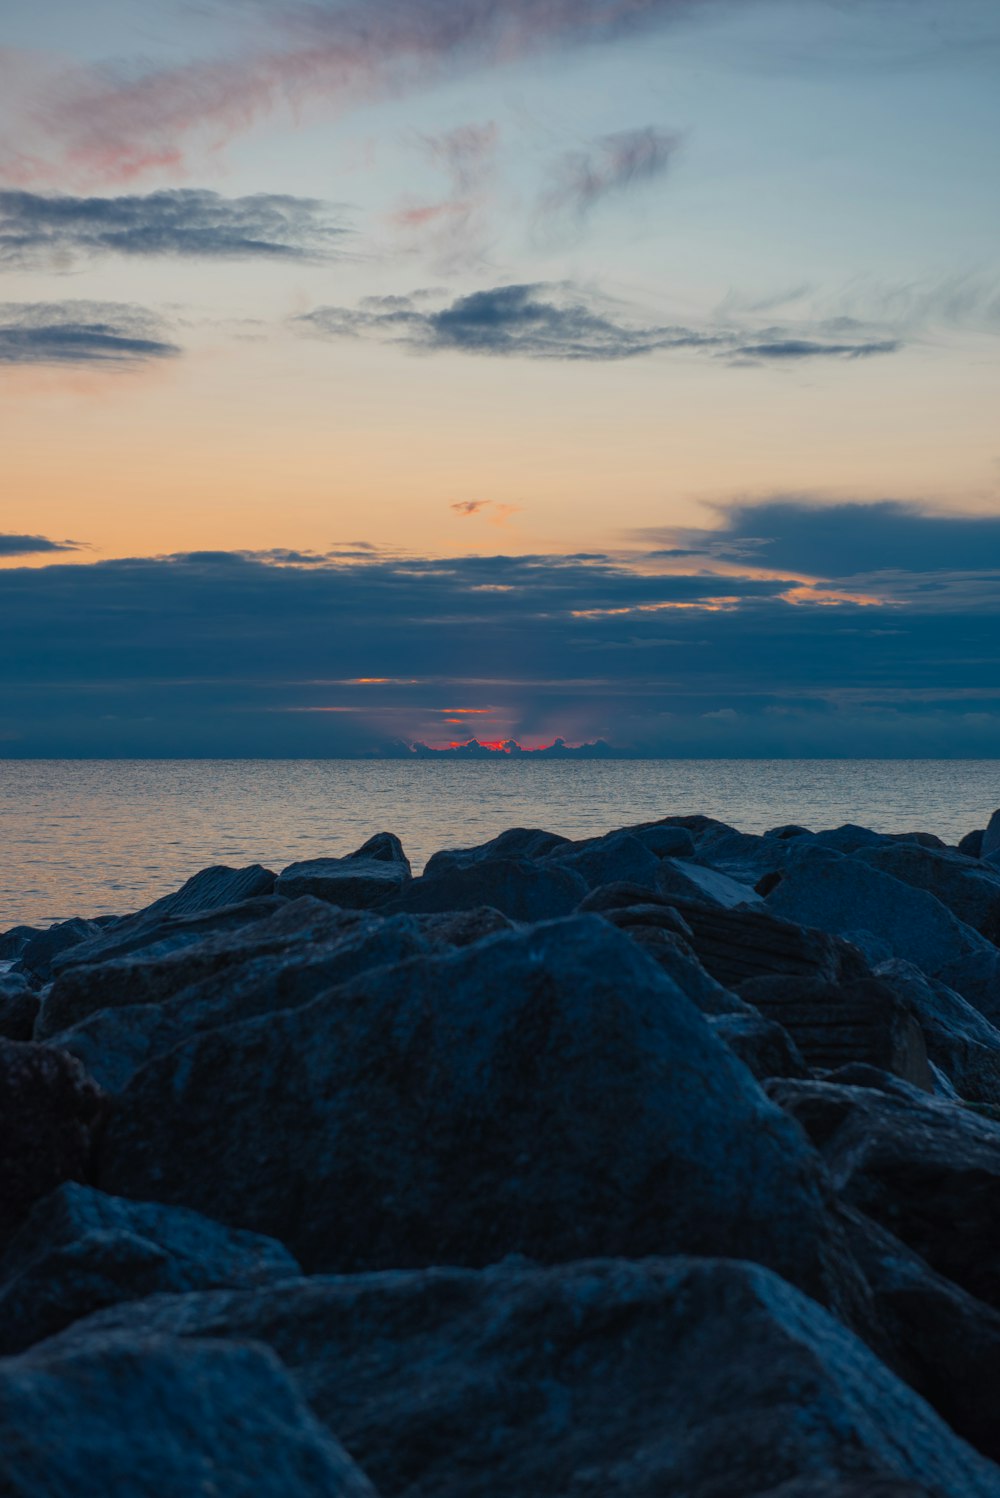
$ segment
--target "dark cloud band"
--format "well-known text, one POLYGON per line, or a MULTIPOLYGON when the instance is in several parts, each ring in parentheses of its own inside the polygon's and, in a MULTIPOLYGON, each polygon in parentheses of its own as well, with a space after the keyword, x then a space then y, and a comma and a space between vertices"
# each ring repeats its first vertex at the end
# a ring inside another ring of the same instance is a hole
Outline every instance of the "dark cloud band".
POLYGON ((67 301, 60 303, 0 303, 0 366, 52 365, 133 366, 178 355, 181 349, 163 336, 162 322, 148 310, 128 304, 67 301))
POLYGON ((215 259, 326 259, 347 230, 331 220, 327 207, 316 200, 273 194, 227 198, 213 191, 185 189, 111 197, 79 197, 18 191, 0 191, 0 268, 58 264, 78 258, 110 255, 215 259))

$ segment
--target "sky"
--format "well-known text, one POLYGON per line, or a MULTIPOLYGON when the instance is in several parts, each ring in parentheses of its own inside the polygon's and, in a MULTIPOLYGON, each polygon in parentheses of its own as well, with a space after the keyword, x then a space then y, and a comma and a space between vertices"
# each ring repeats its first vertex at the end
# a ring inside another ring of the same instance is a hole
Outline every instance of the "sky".
POLYGON ((1000 9, 987 0, 98 0, 43 0, 0 10, 0 755, 412 755, 414 745, 604 743, 628 755, 1000 756, 1000 9))

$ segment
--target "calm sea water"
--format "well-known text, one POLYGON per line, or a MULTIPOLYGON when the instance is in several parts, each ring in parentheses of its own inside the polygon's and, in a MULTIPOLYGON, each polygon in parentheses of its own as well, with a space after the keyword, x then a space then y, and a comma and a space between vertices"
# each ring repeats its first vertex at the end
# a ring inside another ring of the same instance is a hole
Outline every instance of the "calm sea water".
POLYGON ((852 820, 883 831, 927 830, 951 842, 985 821, 1000 801, 1000 761, 681 760, 574 762, 151 761, 6 761, 0 761, 0 929, 16 923, 44 924, 68 916, 127 912, 169 891, 206 864, 260 862, 276 870, 294 860, 349 852, 377 830, 398 833, 417 871, 436 848, 478 843, 512 825, 539 826, 577 838, 669 814, 702 812, 754 833, 793 820, 817 830, 852 820))

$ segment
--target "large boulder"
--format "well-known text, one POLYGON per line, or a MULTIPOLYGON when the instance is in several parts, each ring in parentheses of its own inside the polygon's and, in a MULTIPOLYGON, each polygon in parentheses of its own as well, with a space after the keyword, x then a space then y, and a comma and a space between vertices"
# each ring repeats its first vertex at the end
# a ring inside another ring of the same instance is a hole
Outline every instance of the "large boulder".
POLYGON ((755 978, 742 984, 739 995, 767 1018, 781 1025, 790 1034, 810 1067, 831 1070, 851 1062, 865 1063, 887 1070, 928 1091, 934 1090, 923 1032, 909 1005, 891 985, 873 976, 840 983, 802 976, 785 975, 755 978))
POLYGON ((0 1357, 18 1353, 97 1309, 159 1293, 177 1293, 220 1287, 248 1288, 298 1276, 301 1270, 286 1248, 272 1240, 225 1227, 186 1209, 115 1199, 82 1184, 67 1183, 36 1204, 0 1258, 0 1357))
POLYGON ((165 1339, 154 1341, 111 1336, 75 1349, 44 1349, 0 1362, 0 1489, 7 1498, 190 1498, 201 1494, 230 1498, 377 1498, 369 1483, 299 1397, 276 1356, 260 1346, 165 1339))
POLYGON ((925 848, 914 843, 883 843, 859 851, 857 858, 904 883, 932 893, 962 921, 996 944, 1000 941, 1000 869, 993 869, 989 864, 977 865, 961 854, 947 850, 925 848))
POLYGON ((732 989, 761 976, 788 975, 806 977, 832 983, 848 982, 865 976, 868 968, 858 952, 850 945, 822 931, 807 928, 776 916, 765 903, 758 908, 721 909, 683 900, 676 907, 688 929, 688 939, 701 964, 721 984, 732 989))
POLYGON ((56 923, 30 937, 18 953, 17 970, 29 975, 35 981, 45 983, 51 979, 54 967, 59 957, 102 937, 104 927, 96 922, 77 917, 56 923))
POLYGON ((934 1411, 815 1303, 772 1274, 743 1261, 648 1260, 574 1263, 555 1269, 505 1265, 477 1273, 452 1269, 305 1280, 250 1293, 219 1293, 157 1299, 101 1314, 73 1329, 52 1348, 86 1349, 90 1338, 130 1335, 266 1341, 286 1363, 304 1396, 387 1498, 598 1498, 860 1498, 920 1494, 930 1498, 998 1498, 1000 1472, 952 1433, 934 1411))
POLYGON ((465 866, 437 870, 412 881, 402 893, 383 907, 385 913, 430 914, 473 909, 487 905, 515 921, 542 921, 569 915, 586 895, 588 887, 580 873, 548 863, 522 858, 478 859, 465 866))
POLYGON ((1000 1313, 947 1280, 890 1233, 857 1213, 848 1229, 852 1247, 873 1294, 878 1321, 892 1343, 894 1357, 910 1385, 928 1401, 958 1434, 994 1461, 1000 1460, 1000 1425, 996 1417, 996 1379, 1000 1361, 1000 1313))
POLYGON ((787 867, 779 884, 768 894, 767 905, 775 914, 846 937, 857 931, 868 931, 886 945, 891 956, 908 960, 952 986, 990 1017, 993 1010, 1000 1010, 1000 952, 977 931, 960 920, 935 895, 906 883, 858 859, 820 850, 806 850, 787 867))
POLYGON ((275 886, 277 893, 291 899, 309 895, 348 909, 369 909, 379 905, 400 892, 410 881, 412 876, 410 864, 397 837, 388 833, 378 833, 351 854, 337 858, 321 858, 292 863, 280 873, 275 886))
POLYGON ((993 860, 1000 852, 1000 809, 993 812, 983 833, 978 857, 985 860, 993 860))
POLYGON ((894 958, 875 969, 880 981, 892 989, 918 1020, 923 1034, 929 1059, 945 1073, 961 1097, 970 1101, 995 1105, 1000 1104, 1000 1031, 960 995, 938 980, 929 978, 911 963, 894 958))
MULTIPOLYGON (((351 924, 334 921, 324 940, 307 909, 304 929, 315 934, 311 942, 302 939, 303 925, 297 923, 276 946, 273 931, 270 951, 255 950, 244 962, 235 960, 160 1002, 116 1005, 101 1009, 53 1037, 52 1043, 80 1058, 107 1092, 118 1093, 141 1066, 197 1034, 240 1021, 306 1005, 321 993, 372 968, 400 962, 433 948, 413 917, 395 917, 383 921, 371 916, 351 924)), ((321 903, 307 899, 295 903, 311 905, 321 903)))
POLYGON ((560 847, 569 849, 572 845, 569 838, 540 829, 515 827, 508 829, 485 843, 471 847, 439 850, 431 856, 424 868, 424 875, 430 877, 468 867, 475 863, 497 859, 517 860, 542 858, 560 847))
POLYGON ((0 962, 11 961, 18 958, 30 940, 40 934, 40 929, 26 925, 19 925, 8 929, 0 935, 0 962))
POLYGON ((711 868, 689 861, 681 861, 671 858, 663 858, 657 868, 655 887, 660 894, 668 898, 677 897, 698 901, 723 909, 747 906, 762 907, 763 901, 753 888, 711 868))
POLYGON ((768 1082, 767 1091, 803 1127, 821 1151, 841 1197, 906 1243, 938 1272, 994 1307, 1000 1308, 1000 1126, 955 1103, 933 1099, 897 1079, 876 1073, 877 1086, 844 1085, 838 1082, 779 1079, 768 1082))
POLYGON ((629 939, 596 916, 583 916, 489 938, 468 949, 380 968, 302 1008, 202 1034, 144 1066, 120 1096, 102 1139, 96 1183, 111 1193, 186 1205, 287 1242, 308 1271, 451 1264, 482 1265, 516 1252, 550 1263, 596 1254, 639 1256, 658 1252, 735 1253, 766 1263, 819 1297, 852 1303, 858 1286, 840 1253, 825 1177, 801 1132, 772 1105, 686 997, 629 939))
POLYGON ((100 963, 141 951, 151 957, 202 941, 213 932, 236 929, 273 912, 277 903, 270 898, 276 878, 272 872, 256 864, 240 869, 216 866, 201 870, 176 891, 165 896, 144 909, 101 927, 97 932, 59 955, 52 963, 53 972, 65 971, 68 967, 86 963, 100 963))
MULTIPOLYGON (((627 881, 653 890, 661 860, 641 839, 624 832, 601 839, 590 841, 580 846, 570 845, 569 849, 559 847, 545 862, 578 873, 591 890, 614 882, 627 881)), ((668 829, 672 834, 676 829, 668 829)))
POLYGON ((19 975, 8 974, 0 978, 0 1037, 17 1041, 30 1041, 32 1037, 40 1006, 39 994, 19 975))
POLYGON ((35 1202, 66 1180, 85 1180, 90 1164, 94 1129, 102 1110, 103 1095, 76 1058, 42 1045, 0 1040, 0 1247, 6 1242, 35 1202))

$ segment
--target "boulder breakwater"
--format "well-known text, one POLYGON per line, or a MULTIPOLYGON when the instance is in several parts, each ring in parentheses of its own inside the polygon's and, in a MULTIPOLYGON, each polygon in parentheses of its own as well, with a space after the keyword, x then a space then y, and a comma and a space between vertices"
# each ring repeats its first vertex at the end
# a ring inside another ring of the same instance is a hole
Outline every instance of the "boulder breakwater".
POLYGON ((953 848, 931 835, 783 826, 757 837, 703 816, 671 816, 576 843, 541 829, 512 829, 482 846, 439 851, 416 879, 398 838, 380 832, 353 854, 270 869, 210 867, 141 912, 0 934, 0 1493, 16 1498, 653 1498, 1000 1498, 1000 812, 953 848))

